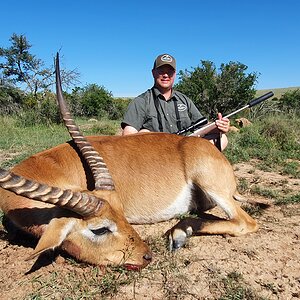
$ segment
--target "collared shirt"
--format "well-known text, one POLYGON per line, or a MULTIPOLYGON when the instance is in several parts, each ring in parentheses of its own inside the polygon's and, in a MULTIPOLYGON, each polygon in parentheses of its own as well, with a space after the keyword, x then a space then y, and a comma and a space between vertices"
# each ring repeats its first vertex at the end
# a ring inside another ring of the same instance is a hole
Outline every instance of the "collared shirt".
POLYGON ((177 91, 173 91, 170 99, 167 101, 157 88, 153 87, 131 101, 126 112, 121 125, 123 129, 127 124, 138 130, 145 129, 156 132, 162 131, 164 132, 175 133, 179 130, 187 127, 194 123, 203 117, 192 101, 192 100, 183 94, 177 91), (177 104, 181 128, 178 128, 178 122, 174 105, 174 101, 177 104))

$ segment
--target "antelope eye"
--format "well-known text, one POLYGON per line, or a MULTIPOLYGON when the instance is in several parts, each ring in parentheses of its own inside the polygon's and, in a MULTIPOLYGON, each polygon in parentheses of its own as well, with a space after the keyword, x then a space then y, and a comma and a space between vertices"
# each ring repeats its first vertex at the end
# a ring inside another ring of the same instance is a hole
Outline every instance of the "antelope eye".
POLYGON ((98 236, 106 234, 111 233, 111 230, 107 227, 101 227, 103 228, 95 229, 90 229, 92 233, 93 232, 95 235, 100 235, 98 236))

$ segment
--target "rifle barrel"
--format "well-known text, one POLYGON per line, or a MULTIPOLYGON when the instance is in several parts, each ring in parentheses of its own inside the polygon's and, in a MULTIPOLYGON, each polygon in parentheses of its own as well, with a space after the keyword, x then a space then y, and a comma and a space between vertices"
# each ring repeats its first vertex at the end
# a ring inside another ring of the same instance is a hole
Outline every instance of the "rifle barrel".
POLYGON ((267 93, 250 101, 247 105, 227 115, 224 117, 228 118, 233 115, 236 114, 241 111, 247 108, 249 108, 258 104, 266 100, 274 95, 275 94, 271 91, 267 93))
MULTIPOLYGON (((271 91, 267 93, 250 101, 247 105, 225 116, 227 118, 232 117, 230 116, 234 115, 247 108, 249 108, 262 102, 273 96, 275 94, 271 91)), ((207 133, 217 127, 216 126, 213 121, 212 122, 195 131, 191 134, 188 136, 199 136, 197 135, 203 136, 207 134, 207 133)), ((188 132, 183 130, 182 130, 182 132, 188 132)))

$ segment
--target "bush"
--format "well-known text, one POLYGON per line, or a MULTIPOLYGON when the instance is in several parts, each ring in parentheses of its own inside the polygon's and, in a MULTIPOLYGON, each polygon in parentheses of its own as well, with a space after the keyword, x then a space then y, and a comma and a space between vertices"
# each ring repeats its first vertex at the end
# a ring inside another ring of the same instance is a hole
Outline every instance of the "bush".
POLYGON ((217 112, 222 112, 224 115, 233 111, 250 101, 255 95, 255 91, 253 87, 257 79, 256 73, 252 73, 246 74, 247 66, 238 62, 230 62, 227 64, 221 64, 220 71, 218 72, 214 64, 209 61, 201 61, 202 65, 195 68, 191 71, 179 71, 179 82, 175 85, 175 89, 179 90, 193 100, 196 105, 203 113, 215 119, 217 112))
POLYGON ((103 86, 99 86, 95 84, 91 84, 82 88, 76 87, 69 96, 67 95, 66 99, 74 116, 96 117, 101 119, 102 118, 106 118, 114 120, 119 119, 123 116, 125 110, 128 105, 127 101, 119 98, 115 99, 112 96, 111 92, 107 91, 103 86))
POLYGON ((125 98, 114 98, 113 101, 114 110, 113 111, 111 114, 110 119, 114 120, 118 120, 122 119, 126 111, 128 106, 131 99, 125 98))
POLYGON ((48 93, 40 94, 34 96, 31 94, 27 95, 24 102, 23 108, 18 114, 18 126, 31 126, 37 124, 54 124, 52 123, 58 124, 61 122, 61 118, 58 106, 56 102, 56 96, 50 92, 46 92, 48 93))
POLYGON ((21 108, 24 100, 24 96, 22 92, 18 89, 13 87, 7 86, 2 85, 1 87, 0 85, 0 115, 11 114, 17 113, 21 108))
POLYGON ((300 89, 295 89, 297 90, 286 92, 279 100, 279 107, 283 112, 296 114, 297 115, 299 116, 300 114, 300 89))
POLYGON ((276 147, 282 151, 286 151, 292 153, 299 150, 299 136, 296 130, 295 124, 299 123, 300 126, 299 121, 292 117, 285 117, 277 115, 278 116, 270 116, 266 118, 261 120, 260 124, 261 124, 260 132, 265 139, 272 142, 276 144, 276 147))
POLYGON ((110 105, 112 102, 112 94, 107 91, 106 91, 104 87, 100 87, 96 84, 92 84, 87 86, 84 90, 82 101, 82 106, 84 115, 90 117, 104 117, 108 116, 109 112, 110 105))
POLYGON ((297 131, 300 125, 300 120, 292 115, 276 114, 278 115, 268 116, 264 119, 252 121, 252 125, 241 129, 238 133, 229 133, 229 145, 224 152, 225 154, 232 163, 236 163, 253 159, 259 159, 261 168, 271 170, 275 165, 279 165, 282 173, 289 171, 297 174, 296 168, 297 164, 293 163, 287 163, 291 160, 300 160, 300 140, 297 131))

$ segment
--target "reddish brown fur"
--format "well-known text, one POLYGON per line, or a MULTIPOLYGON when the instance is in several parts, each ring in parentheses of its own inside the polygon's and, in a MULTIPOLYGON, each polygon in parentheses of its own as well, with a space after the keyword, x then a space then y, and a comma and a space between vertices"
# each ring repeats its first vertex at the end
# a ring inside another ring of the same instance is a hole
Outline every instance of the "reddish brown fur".
MULTIPOLYGON (((192 224, 198 233, 220 234, 227 233, 234 235, 257 231, 257 223, 237 205, 233 198, 236 193, 236 184, 232 168, 222 153, 207 141, 201 138, 180 136, 160 133, 152 133, 127 136, 101 136, 87 137, 93 146, 103 157, 112 176, 116 190, 110 192, 93 190, 93 180, 90 173, 83 163, 72 142, 60 145, 32 156, 14 167, 12 171, 27 178, 58 187, 75 191, 88 191, 105 200, 106 206, 96 218, 113 220, 117 226, 120 235, 124 235, 116 244, 116 252, 112 251, 111 245, 114 241, 109 238, 98 247, 99 254, 92 253, 78 232, 70 234, 62 245, 65 249, 78 258, 89 262, 106 264, 123 262, 143 266, 147 263, 142 257, 149 254, 149 250, 123 216, 133 223, 140 223, 161 221, 175 216, 177 209, 171 210, 172 205, 179 207, 184 206, 185 189, 194 186, 199 192, 195 193, 197 203, 190 203, 189 207, 202 207, 209 208, 218 203, 226 212, 230 219, 211 222, 198 221, 202 224, 192 224), (131 257, 125 257, 129 252, 131 257)), ((76 227, 85 226, 86 221, 73 213, 51 205, 35 201, 18 196, 11 192, 0 189, 0 205, 5 214, 19 227, 26 231, 34 224, 47 228, 49 222, 54 218, 65 217, 69 220, 80 220, 76 227)), ((179 224, 173 228, 173 232, 181 228, 179 224)), ((33 233, 40 237, 41 229, 33 233)), ((37 249, 35 255, 40 253, 37 249)))

